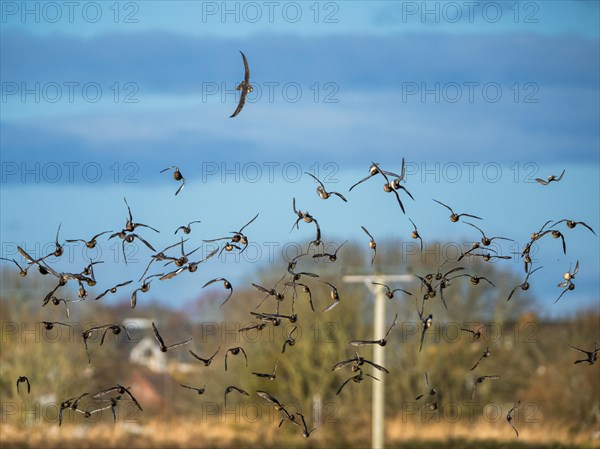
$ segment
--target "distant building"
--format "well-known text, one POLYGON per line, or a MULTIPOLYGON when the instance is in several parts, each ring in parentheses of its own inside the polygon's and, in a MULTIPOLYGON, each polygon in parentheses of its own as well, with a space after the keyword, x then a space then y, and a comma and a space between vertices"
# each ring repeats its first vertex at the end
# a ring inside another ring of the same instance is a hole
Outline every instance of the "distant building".
POLYGON ((151 371, 161 373, 166 372, 167 368, 167 360, 166 353, 161 352, 154 338, 148 337, 144 337, 138 344, 134 346, 130 353, 130 361, 134 363, 148 367, 151 371))

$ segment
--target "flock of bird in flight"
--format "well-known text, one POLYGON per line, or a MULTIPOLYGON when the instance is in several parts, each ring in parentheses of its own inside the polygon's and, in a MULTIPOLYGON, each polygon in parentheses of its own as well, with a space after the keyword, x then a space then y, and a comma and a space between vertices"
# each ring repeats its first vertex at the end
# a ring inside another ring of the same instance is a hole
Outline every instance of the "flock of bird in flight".
MULTIPOLYGON (((258 213, 236 232, 203 242, 221 242, 220 246, 202 258, 193 261, 189 258, 200 248, 186 252, 183 245, 190 239, 184 238, 157 252, 149 241, 138 233, 143 229, 160 232, 147 224, 135 222, 129 205, 124 198, 127 209, 125 225, 121 231, 103 231, 88 239, 68 239, 68 243, 83 242, 87 248, 94 249, 100 237, 109 234, 108 240, 119 237, 126 265, 126 245, 138 240, 154 253, 131 295, 130 306, 135 309, 139 295, 149 291, 153 280, 168 281, 185 272, 194 273, 200 265, 224 251, 246 251, 249 239, 243 231, 259 217, 258 213), (172 271, 147 275, 155 262, 165 262, 164 266, 173 265, 172 271)), ((288 261, 284 275, 273 287, 265 287, 253 282, 252 287, 265 296, 255 309, 260 309, 267 299, 275 300, 275 310, 271 312, 250 312, 257 322, 242 328, 240 332, 263 329, 268 325, 279 326, 283 320, 293 324, 300 319, 295 312, 295 301, 300 293, 306 294, 311 310, 316 312, 309 283, 320 282, 328 286, 332 302, 322 309, 323 314, 329 312, 340 304, 340 295, 335 285, 319 279, 318 273, 295 270, 298 262, 309 255, 311 247, 315 248, 313 259, 326 259, 335 263, 338 259, 338 253, 346 242, 338 246, 333 253, 326 252, 318 220, 307 211, 301 211, 293 197, 291 206, 296 219, 291 228, 299 229, 300 222, 315 225, 315 239, 309 242, 307 250, 288 261), (289 286, 292 290, 290 314, 281 314, 280 307, 288 297, 285 293, 289 286)), ((40 258, 34 258, 22 248, 17 249, 25 261, 24 267, 14 259, 3 259, 15 264, 24 278, 31 267, 37 267, 40 274, 56 278, 58 284, 42 299, 42 306, 64 304, 67 318, 69 314, 68 303, 82 301, 89 297, 86 288, 96 286, 94 266, 104 262, 100 260, 92 261, 79 272, 58 272, 44 260, 50 257, 60 258, 64 252, 64 245, 59 242, 60 224, 55 241, 55 250, 40 258), (77 284, 77 301, 60 298, 57 291, 73 282, 77 284)), ((495 287, 492 280, 464 272, 465 267, 457 267, 443 273, 441 265, 437 272, 416 276, 420 282, 420 292, 415 294, 415 302, 421 329, 419 353, 422 349, 426 333, 433 323, 433 314, 425 312, 425 302, 438 296, 447 310, 444 292, 455 278, 468 277, 474 287, 482 280, 495 287)), ((118 384, 94 393, 87 392, 61 401, 58 424, 62 423, 63 411, 71 409, 88 418, 95 413, 110 409, 116 422, 116 408, 120 400, 129 399, 142 411, 141 407, 129 388, 118 384), (97 406, 91 410, 78 406, 83 398, 91 398, 97 406)), ((529 277, 542 267, 532 268, 531 246, 547 235, 562 241, 562 250, 566 254, 565 236, 557 227, 564 223, 569 230, 579 225, 596 234, 587 223, 563 218, 555 222, 549 221, 533 234, 520 255, 524 265, 525 280, 510 291, 507 301, 519 290, 529 290, 529 277)), ((370 166, 368 175, 351 186, 349 191, 374 177, 384 180, 383 191, 393 193, 401 212, 406 213, 400 192, 415 200, 406 186, 404 158, 400 174, 385 170, 375 163, 370 166)), ((353 357, 333 364, 332 371, 350 367, 353 375, 345 380, 335 392, 338 396, 349 382, 360 383, 366 378, 381 381, 376 377, 362 370, 367 365, 385 374, 390 374, 386 368, 367 359, 356 353, 353 357)), ((488 237, 481 228, 470 222, 462 221, 480 232, 482 238, 456 260, 460 261, 466 257, 481 257, 485 262, 494 259, 510 259, 512 256, 500 255, 490 246, 493 240, 512 240, 504 237, 488 237)), ((299 427, 304 437, 309 437, 315 428, 309 430, 304 414, 297 412, 291 413, 282 402, 266 391, 258 390, 256 394, 274 406, 281 414, 280 426, 287 421, 299 427)), ((81 339, 90 364, 88 340, 97 333, 101 333, 100 346, 104 343, 107 334, 119 335, 123 330, 128 339, 132 338, 124 324, 110 323, 81 330, 81 339)), ((240 102, 231 117, 237 116, 244 106, 246 94, 252 91, 248 61, 241 51, 245 70, 244 81, 236 88, 241 91, 240 102)), ((374 345, 385 346, 398 318, 397 313, 383 338, 371 340, 359 339, 350 341, 349 345, 357 348, 374 345)), ((153 321, 152 329, 160 350, 164 352, 191 343, 193 339, 167 344, 153 321)), ((567 292, 575 288, 574 280, 579 268, 578 260, 573 271, 566 272, 558 286, 564 289, 555 302, 567 292)), ((324 184, 314 175, 306 173, 316 181, 318 198, 326 200, 334 195, 344 202, 349 201, 341 193, 327 190, 324 184)), ((569 346, 586 356, 573 363, 595 364, 600 350, 597 343, 591 351, 569 346)), ((434 199, 436 203, 450 211, 449 221, 457 224, 463 217, 479 221, 483 218, 467 213, 457 213, 448 205, 434 199)), ((228 293, 222 302, 221 307, 233 296, 233 286, 225 277, 219 277, 204 283, 203 288, 219 282, 228 293)), ((228 357, 242 354, 248 367, 248 358, 242 346, 226 349, 223 369, 228 370, 228 357)), ((174 195, 181 193, 186 181, 179 168, 171 165, 160 172, 173 171, 173 180, 182 182, 174 195)), ((295 345, 297 326, 293 326, 282 344, 282 354, 295 345)), ((99 300, 133 283, 134 279, 114 285, 94 297, 99 300)), ((397 292, 413 297, 409 291, 374 282, 384 288, 386 297, 392 300, 397 292)), ((366 227, 360 226, 369 239, 367 245, 372 252, 371 267, 377 255, 377 243, 366 227)), ((424 372, 426 391, 414 400, 437 396, 437 389, 430 387, 428 372, 424 372)), ((476 387, 484 381, 500 379, 501 375, 481 375, 474 379, 472 399, 476 397, 476 387)), ((190 350, 191 357, 208 367, 221 349, 220 347, 207 359, 190 350)), ((474 341, 480 339, 488 323, 474 329, 462 328, 474 341)), ((230 384, 224 391, 224 406, 232 391, 249 397, 249 392, 230 384)), ((251 372, 255 376, 274 382, 278 365, 277 360, 271 373, 251 372)), ((518 436, 518 432, 511 421, 521 401, 516 401, 505 418, 518 436)), ((174 233, 191 234, 193 225, 201 221, 193 221, 177 228, 174 233)), ((470 370, 475 371, 483 360, 492 356, 488 346, 470 370)), ((548 176, 547 180, 536 179, 542 185, 562 181, 564 170, 560 176, 548 176)), ((18 395, 20 384, 26 383, 28 395, 32 388, 27 376, 19 376, 16 383, 18 395)), ((411 238, 420 240, 420 247, 423 252, 423 241, 414 222, 409 218, 413 228, 411 238)), ((44 328, 49 330, 56 326, 72 326, 58 321, 43 321, 44 328)), ((181 384, 181 387, 203 394, 206 388, 181 384)), ((437 400, 422 405, 436 412, 439 407, 437 400)))

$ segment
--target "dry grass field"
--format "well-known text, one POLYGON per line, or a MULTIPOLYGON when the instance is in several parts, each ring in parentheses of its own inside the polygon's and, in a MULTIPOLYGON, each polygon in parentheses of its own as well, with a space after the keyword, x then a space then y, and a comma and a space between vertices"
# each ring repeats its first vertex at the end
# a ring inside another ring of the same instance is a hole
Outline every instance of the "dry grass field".
MULTIPOLYGON (((359 448, 370 447, 370 425, 368 421, 352 430, 342 426, 323 426, 306 440, 297 432, 279 428, 277 424, 251 423, 222 424, 218 421, 199 423, 189 420, 176 420, 172 422, 153 421, 140 425, 114 425, 109 423, 93 424, 74 424, 61 427, 49 424, 28 428, 3 423, 0 442, 3 448, 101 448, 243 448, 258 447, 303 448, 359 448)), ((388 421, 386 436, 386 447, 415 449, 435 447, 445 449, 474 448, 489 449, 512 448, 600 448, 599 439, 593 440, 589 434, 574 435, 564 429, 541 425, 522 427, 518 441, 505 422, 494 423, 480 423, 470 426, 461 424, 433 423, 426 426, 417 426, 392 419, 388 421)))

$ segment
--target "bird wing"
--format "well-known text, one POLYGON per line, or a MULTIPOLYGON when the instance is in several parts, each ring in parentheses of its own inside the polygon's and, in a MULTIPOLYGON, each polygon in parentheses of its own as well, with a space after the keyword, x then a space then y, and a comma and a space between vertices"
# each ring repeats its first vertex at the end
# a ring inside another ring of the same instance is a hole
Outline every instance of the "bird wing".
POLYGON ((161 347, 166 347, 166 346, 155 325, 153 321, 151 324, 152 324, 154 335, 161 347))

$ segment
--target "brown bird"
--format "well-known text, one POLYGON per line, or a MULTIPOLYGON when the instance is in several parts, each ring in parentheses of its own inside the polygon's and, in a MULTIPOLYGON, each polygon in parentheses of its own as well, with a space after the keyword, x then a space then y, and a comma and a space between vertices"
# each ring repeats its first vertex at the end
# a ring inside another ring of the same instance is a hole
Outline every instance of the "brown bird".
MULTIPOLYGON (((257 395, 261 397, 274 405, 276 410, 281 412, 285 415, 284 420, 286 419, 294 423, 296 423, 294 420, 294 416, 289 413, 285 408, 284 404, 283 404, 276 398, 269 393, 265 391, 258 390, 256 391, 257 395)), ((279 425, 280 427, 283 422, 283 419, 279 425)))
POLYGON ((137 399, 133 395, 129 389, 119 384, 116 385, 116 386, 104 389, 92 395, 92 398, 96 399, 102 396, 110 393, 116 391, 120 395, 127 394, 131 400, 141 412, 143 410, 137 399))
POLYGON ((110 293, 112 294, 116 293, 118 288, 131 284, 134 280, 130 280, 116 285, 106 290, 96 297, 95 300, 98 300, 102 298, 106 295, 110 293))
POLYGON ((21 267, 15 259, 9 259, 1 257, 0 256, 0 260, 11 261, 15 264, 20 271, 19 273, 21 277, 25 277, 27 274, 27 270, 31 267, 31 263, 27 268, 24 269, 21 267))
POLYGON ((331 310, 339 304, 340 300, 337 288, 330 283, 325 281, 320 281, 330 286, 331 290, 330 295, 334 302, 325 308, 324 307, 323 312, 327 312, 331 310))
POLYGON ((473 227, 478 230, 481 234, 482 235, 481 242, 483 246, 489 246, 493 240, 497 239, 502 240, 513 241, 515 240, 503 237, 487 237, 482 229, 481 229, 472 223, 464 221, 464 223, 473 227))
POLYGON ((101 338, 100 345, 102 345, 104 341, 106 334, 109 330, 112 331, 113 335, 117 335, 121 333, 121 329, 125 331, 126 334, 128 339, 131 340, 131 336, 128 331, 128 330, 124 325, 120 324, 112 324, 110 325, 106 325, 104 326, 105 328, 101 338))
POLYGON ((113 234, 109 237, 109 240, 115 237, 118 237, 122 239, 122 252, 125 264, 127 265, 127 259, 125 249, 125 243, 131 244, 136 239, 142 242, 147 247, 152 251, 156 252, 153 246, 147 241, 136 233, 131 233, 127 234, 125 231, 121 231, 113 234))
POLYGON ((58 241, 58 238, 61 226, 60 222, 57 232, 55 240, 55 249, 51 254, 50 252, 49 256, 52 255, 56 257, 60 257, 64 253, 64 249, 62 244, 61 246, 58 241))
POLYGON ((437 200, 433 199, 435 202, 445 207, 450 210, 451 214, 450 217, 450 221, 453 222, 458 222, 460 218, 460 217, 464 216, 472 218, 481 220, 483 218, 465 213, 457 214, 447 205, 437 200))
POLYGON ((355 353, 355 356, 347 360, 336 363, 332 368, 332 372, 333 371, 340 369, 348 365, 352 365, 352 371, 355 372, 359 371, 361 366, 363 366, 365 363, 373 367, 378 370, 389 374, 389 371, 384 367, 366 359, 362 357, 357 353, 355 353))
POLYGON ((405 209, 399 195, 397 190, 402 189, 414 200, 412 194, 403 186, 402 186, 398 180, 392 181, 391 182, 386 174, 382 172, 379 173, 384 177, 386 182, 383 186, 383 190, 387 193, 393 192, 401 209, 403 213, 405 213, 405 209))
POLYGON ((313 255, 313 258, 321 258, 325 257, 329 258, 329 262, 333 262, 337 261, 337 254, 340 249, 347 243, 347 239, 345 242, 338 246, 333 254, 325 252, 313 255))
POLYGON ((398 288, 391 290, 391 288, 385 284, 376 282, 372 282, 372 285, 380 285, 384 287, 386 291, 385 296, 389 299, 393 299, 394 295, 395 292, 400 291, 408 295, 412 296, 412 293, 409 292, 405 290, 398 288))
POLYGON ((233 289, 231 283, 226 279, 221 277, 219 278, 213 279, 204 284, 202 288, 203 288, 211 284, 216 282, 223 281, 223 285, 225 289, 229 290, 229 293, 226 299, 221 303, 220 307, 222 307, 228 300, 232 295, 233 291, 233 289))
POLYGON ((143 227, 148 228, 158 233, 159 233, 159 231, 152 227, 148 225, 141 223, 134 223, 133 218, 130 206, 127 202, 126 198, 124 198, 124 200, 127 206, 128 210, 128 218, 126 219, 126 223, 125 228, 123 231, 129 232, 133 232, 137 227, 143 227))
POLYGON ((137 294, 138 292, 145 293, 149 291, 151 282, 153 277, 161 277, 165 274, 162 273, 158 274, 151 275, 145 278, 144 279, 140 287, 137 289, 133 291, 130 302, 131 306, 131 308, 135 308, 135 307, 137 303, 137 294))
POLYGON ((177 343, 170 345, 165 345, 163 338, 162 338, 157 329, 154 323, 155 322, 151 322, 152 325, 155 337, 159 343, 160 348, 161 352, 167 352, 168 349, 184 345, 191 342, 192 340, 191 338, 182 342, 177 343))
POLYGON ((389 176, 399 178, 399 175, 396 174, 388 171, 386 171, 380 168, 378 163, 371 162, 373 163, 370 167, 369 172, 370 174, 366 177, 362 179, 350 187, 349 191, 350 191, 355 187, 380 173, 384 173, 389 176))
POLYGON ((546 180, 544 180, 540 178, 537 178, 534 180, 543 185, 547 185, 551 182, 559 182, 562 178, 565 172, 565 170, 564 169, 560 175, 561 176, 549 175, 546 180))
POLYGON ((490 357, 491 353, 489 350, 489 348, 486 348, 486 349, 478 360, 471 369, 471 371, 475 370, 481 361, 485 358, 486 358, 490 357))
POLYGON ((74 242, 83 242, 86 246, 87 248, 91 249, 95 248, 95 247, 97 243, 97 239, 101 236, 105 234, 115 232, 113 231, 105 231, 95 235, 88 241, 81 239, 69 240, 65 240, 65 242, 73 243, 74 242))
POLYGON ((221 347, 218 347, 218 348, 212 356, 207 359, 203 358, 199 356, 191 350, 189 350, 190 354, 195 358, 205 364, 203 365, 209 367, 212 361, 219 351, 221 347))
POLYGON ((364 374, 362 370, 363 369, 359 369, 358 374, 349 378, 343 382, 339 388, 336 393, 336 395, 339 395, 344 387, 348 382, 352 381, 356 383, 360 383, 364 380, 364 376, 370 377, 375 380, 379 381, 379 379, 369 374, 364 374))
POLYGON ((295 415, 300 416, 303 426, 303 437, 305 438, 309 438, 311 433, 315 431, 319 426, 314 427, 314 428, 309 431, 306 423, 304 415, 300 413, 296 413, 295 415))
POLYGON ((508 423, 512 427, 515 432, 518 438, 519 434, 517 430, 512 423, 513 419, 513 413, 518 407, 521 401, 517 401, 512 407, 507 414, 506 418, 508 423))
POLYGON ((241 92, 240 99, 237 107, 233 114, 229 117, 232 118, 238 115, 241 111, 245 104, 247 94, 253 91, 253 87, 250 83, 250 71, 247 60, 243 52, 240 51, 243 59, 245 73, 244 76, 244 80, 235 88, 241 92))
POLYGON ((371 267, 372 267, 376 256, 376 251, 377 245, 373 237, 365 227, 361 225, 361 227, 366 234, 370 237, 369 246, 373 251, 373 255, 371 263, 371 267))
POLYGON ((202 395, 205 391, 206 385, 200 388, 180 384, 181 387, 188 389, 193 390, 197 392, 197 394, 202 395))
POLYGON ((226 408, 226 402, 227 396, 230 392, 235 391, 239 392, 239 393, 244 395, 249 396, 249 393, 242 389, 232 385, 227 387, 226 388, 224 394, 224 404, 226 408))
POLYGON ((481 376, 475 379, 473 389, 472 396, 472 400, 476 399, 475 398, 477 385, 482 383, 483 382, 488 379, 493 380, 501 379, 499 378, 502 376, 496 375, 492 375, 490 376, 481 376))
POLYGON ((423 241, 418 231, 417 227, 413 221, 413 220, 409 218, 409 219, 412 224, 414 229, 413 230, 411 234, 411 238, 420 240, 420 245, 421 253, 423 250, 423 241))
POLYGON ((73 325, 66 323, 59 322, 55 321, 50 322, 44 321, 40 322, 43 324, 45 329, 48 330, 52 330, 56 324, 57 325, 67 327, 74 327, 73 325))
POLYGON ((423 344, 426 331, 431 327, 433 318, 433 314, 430 313, 426 318, 424 315, 424 301, 423 299, 421 309, 419 310, 417 305, 417 309, 422 326, 422 331, 421 335, 419 352, 421 352, 423 344))
POLYGON ((426 395, 433 396, 437 394, 437 390, 435 388, 431 388, 428 379, 428 375, 426 371, 425 374, 425 382, 427 389, 429 389, 430 390, 426 393, 421 394, 416 397, 415 400, 419 400, 426 395))
POLYGON ((461 274, 448 279, 450 280, 461 277, 469 277, 472 285, 478 285, 481 280, 484 280, 494 287, 495 287, 495 283, 494 285, 490 280, 485 277, 481 276, 481 277, 473 275, 467 274, 461 274))
POLYGON ((575 285, 572 281, 575 277, 579 270, 579 261, 577 261, 574 271, 571 274, 570 270, 563 275, 564 281, 558 284, 558 287, 566 287, 554 303, 558 302, 563 295, 568 291, 574 290, 575 285))
POLYGON ((252 372, 252 374, 258 377, 265 378, 267 378, 272 381, 276 379, 276 372, 278 365, 278 360, 276 360, 272 373, 266 373, 252 372))
POLYGON ((396 314, 392 324, 382 339, 374 340, 358 340, 350 341, 350 345, 355 346, 361 346, 365 345, 376 344, 383 347, 387 344, 387 338, 392 330, 395 326, 397 321, 398 315, 396 314))
POLYGON ((586 354, 587 358, 585 359, 581 359, 574 362, 574 364, 578 364, 581 363, 586 362, 590 365, 592 365, 596 362, 598 357, 597 354, 600 350, 597 343, 596 342, 594 348, 592 351, 588 351, 580 349, 576 347, 569 345, 571 348, 576 350, 582 353, 586 354))
POLYGON ((227 359, 230 352, 233 355, 237 355, 241 352, 244 355, 246 367, 248 366, 248 360, 247 355, 243 348, 239 347, 235 347, 227 350, 225 356, 225 371, 227 371, 227 367, 228 367, 227 363, 227 359))
POLYGON ((297 330, 297 326, 294 326, 288 333, 288 335, 282 346, 282 353, 284 353, 287 345, 291 346, 290 347, 295 345, 296 341, 292 336, 293 333, 297 330))
POLYGON ((316 227, 316 239, 312 242, 318 247, 321 243, 321 231, 318 222, 308 211, 304 212, 296 209, 296 202, 294 197, 293 200, 293 208, 295 215, 296 213, 297 218, 290 231, 291 232, 295 226, 299 230, 299 222, 302 220, 307 223, 314 223, 316 227))
POLYGON ((284 284, 287 286, 292 286, 293 288, 293 297, 294 301, 297 295, 296 292, 296 287, 298 286, 302 287, 303 292, 308 294, 309 303, 312 311, 314 312, 315 311, 314 306, 312 300, 312 294, 310 289, 306 284, 294 282, 288 282, 284 284))
POLYGON ((462 328, 460 329, 463 331, 471 333, 473 335, 473 339, 475 340, 479 340, 481 338, 482 334, 482 329, 484 329, 486 327, 490 326, 490 324, 486 324, 477 328, 475 331, 470 329, 462 328))
POLYGON ((177 234, 178 231, 182 230, 185 235, 186 233, 186 235, 191 233, 191 225, 195 223, 201 223, 201 221, 193 221, 189 223, 188 224, 188 225, 178 227, 175 232, 174 234, 177 234))
POLYGON ((20 393, 19 390, 19 384, 25 382, 27 386, 27 392, 29 395, 31 389, 29 379, 25 376, 19 376, 16 382, 16 386, 18 394, 20 393))
POLYGON ((518 285, 515 287, 513 289, 510 293, 507 299, 507 301, 509 301, 515 292, 519 288, 524 291, 529 289, 530 285, 528 281, 530 275, 531 275, 536 271, 544 267, 539 267, 533 270, 530 269, 523 283, 518 285))
POLYGON ((327 192, 323 183, 315 176, 310 173, 306 172, 303 172, 306 174, 312 177, 319 185, 316 190, 318 195, 321 199, 328 199, 331 195, 335 195, 342 199, 345 203, 347 200, 341 193, 333 191, 329 192, 327 192))
POLYGON ((175 193, 175 195, 179 195, 177 194, 184 188, 186 181, 182 174, 177 166, 172 166, 164 169, 159 172, 161 173, 165 172, 169 170, 174 170, 173 175, 174 180, 178 181, 182 181, 182 183, 175 193))
POLYGON ((142 280, 145 276, 153 262, 158 261, 173 260, 177 259, 174 257, 170 257, 165 254, 168 250, 175 247, 179 245, 183 245, 183 243, 188 241, 188 239, 182 239, 182 241, 173 244, 165 248, 161 251, 151 256, 151 259, 145 270, 138 280, 142 280))
POLYGON ((589 230, 595 235, 596 235, 595 231, 588 225, 585 223, 581 221, 578 222, 573 220, 563 219, 561 220, 556 222, 552 224, 552 228, 553 227, 561 223, 565 222, 568 228, 570 229, 574 229, 579 224, 585 227, 589 230))

